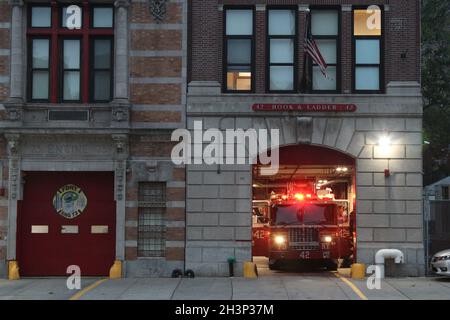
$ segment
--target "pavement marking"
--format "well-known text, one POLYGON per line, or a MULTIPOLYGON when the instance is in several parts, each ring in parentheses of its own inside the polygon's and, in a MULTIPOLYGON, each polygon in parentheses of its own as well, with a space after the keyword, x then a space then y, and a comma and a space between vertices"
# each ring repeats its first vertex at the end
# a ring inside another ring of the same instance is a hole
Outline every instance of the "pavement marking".
POLYGON ((333 273, 334 275, 348 285, 362 300, 369 300, 365 294, 358 288, 349 280, 343 277, 342 277, 337 273, 333 273))
POLYGON ((71 300, 77 300, 79 299, 88 292, 92 290, 104 282, 105 282, 109 279, 108 278, 104 278, 97 281, 85 288, 79 291, 68 299, 71 300))

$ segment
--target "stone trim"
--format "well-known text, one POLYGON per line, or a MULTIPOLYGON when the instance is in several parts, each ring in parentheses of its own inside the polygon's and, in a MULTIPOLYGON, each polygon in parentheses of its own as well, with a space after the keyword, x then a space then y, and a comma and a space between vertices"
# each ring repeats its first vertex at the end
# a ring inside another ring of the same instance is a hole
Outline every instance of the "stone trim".
POLYGON ((115 3, 116 8, 115 17, 115 31, 114 36, 115 50, 114 62, 115 67, 114 70, 114 100, 119 101, 127 104, 129 100, 128 77, 129 72, 128 59, 128 41, 129 43, 128 34, 128 14, 129 0, 117 0, 115 3))

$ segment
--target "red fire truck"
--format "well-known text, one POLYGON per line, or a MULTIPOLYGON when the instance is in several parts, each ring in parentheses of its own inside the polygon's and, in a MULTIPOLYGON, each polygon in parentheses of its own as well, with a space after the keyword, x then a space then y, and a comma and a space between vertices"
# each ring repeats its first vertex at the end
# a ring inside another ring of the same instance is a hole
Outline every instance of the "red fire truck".
POLYGON ((347 200, 334 200, 333 194, 325 195, 296 193, 287 195, 272 195, 269 228, 270 237, 268 242, 269 252, 269 269, 278 269, 287 262, 314 262, 331 270, 335 270, 340 262, 350 265, 353 252, 353 230, 351 230, 351 219, 347 200))

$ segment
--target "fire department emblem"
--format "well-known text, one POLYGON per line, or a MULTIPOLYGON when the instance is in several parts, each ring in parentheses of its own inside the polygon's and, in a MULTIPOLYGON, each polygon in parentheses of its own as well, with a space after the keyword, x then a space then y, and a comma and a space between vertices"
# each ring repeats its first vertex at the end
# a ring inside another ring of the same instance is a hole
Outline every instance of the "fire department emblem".
POLYGON ((84 192, 76 185, 69 184, 60 188, 57 192, 53 198, 53 205, 56 211, 62 216, 68 219, 72 219, 77 217, 83 212, 87 205, 87 198, 84 192))

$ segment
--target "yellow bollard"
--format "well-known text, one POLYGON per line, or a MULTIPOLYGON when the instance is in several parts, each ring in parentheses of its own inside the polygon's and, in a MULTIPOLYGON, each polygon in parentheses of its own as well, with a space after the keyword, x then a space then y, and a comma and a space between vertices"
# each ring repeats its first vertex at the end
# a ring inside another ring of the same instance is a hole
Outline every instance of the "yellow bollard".
POLYGON ((20 278, 18 262, 16 261, 8 261, 8 279, 11 280, 19 280, 20 278))
POLYGON ((116 260, 110 269, 109 276, 110 279, 117 279, 122 278, 122 261, 118 260, 116 260))
POLYGON ((247 278, 257 278, 257 268, 255 263, 251 262, 245 262, 244 265, 244 277, 247 278))
POLYGON ((356 263, 351 265, 351 277, 354 279, 364 279, 366 274, 366 268, 365 264, 356 263))

